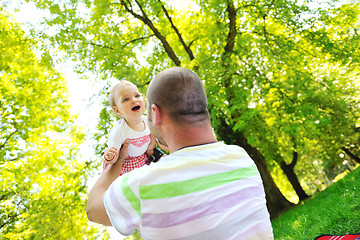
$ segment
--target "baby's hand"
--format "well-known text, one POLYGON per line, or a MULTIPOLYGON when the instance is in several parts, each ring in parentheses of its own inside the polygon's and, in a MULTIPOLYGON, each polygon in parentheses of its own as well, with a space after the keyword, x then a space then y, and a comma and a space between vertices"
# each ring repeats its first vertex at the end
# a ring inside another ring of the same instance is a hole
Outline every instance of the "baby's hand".
POLYGON ((105 162, 109 164, 113 164, 117 161, 119 154, 119 150, 117 148, 113 147, 109 147, 107 148, 106 149, 104 155, 104 160, 107 161, 105 162))

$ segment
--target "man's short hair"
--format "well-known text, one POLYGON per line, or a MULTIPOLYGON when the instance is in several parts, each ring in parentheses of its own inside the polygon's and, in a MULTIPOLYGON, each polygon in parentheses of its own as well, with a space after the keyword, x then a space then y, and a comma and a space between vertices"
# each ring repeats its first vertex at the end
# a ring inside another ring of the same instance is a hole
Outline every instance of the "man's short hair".
POLYGON ((174 67, 165 70, 156 75, 149 85, 147 97, 149 104, 149 108, 153 104, 157 105, 159 108, 164 110, 174 122, 187 124, 207 120, 209 120, 209 114, 207 110, 207 96, 202 81, 196 73, 190 70, 178 67, 174 67))

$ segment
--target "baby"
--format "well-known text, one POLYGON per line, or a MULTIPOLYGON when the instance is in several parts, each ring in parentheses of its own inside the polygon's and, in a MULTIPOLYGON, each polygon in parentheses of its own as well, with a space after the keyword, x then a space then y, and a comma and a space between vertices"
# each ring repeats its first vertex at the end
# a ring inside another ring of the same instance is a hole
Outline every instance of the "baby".
POLYGON ((152 139, 150 135, 150 131, 147 125, 146 117, 142 115, 145 110, 145 105, 144 100, 137 87, 133 83, 123 80, 114 86, 109 95, 109 103, 117 117, 121 118, 119 121, 115 122, 113 128, 111 129, 107 143, 107 147, 104 154, 103 169, 104 171, 108 165, 116 162, 118 158, 120 148, 126 139, 130 139, 130 144, 128 148, 128 157, 125 159, 121 169, 120 175, 145 165, 145 164, 149 165, 151 161, 150 161, 149 157, 153 157, 153 154, 156 143, 155 139, 152 139))

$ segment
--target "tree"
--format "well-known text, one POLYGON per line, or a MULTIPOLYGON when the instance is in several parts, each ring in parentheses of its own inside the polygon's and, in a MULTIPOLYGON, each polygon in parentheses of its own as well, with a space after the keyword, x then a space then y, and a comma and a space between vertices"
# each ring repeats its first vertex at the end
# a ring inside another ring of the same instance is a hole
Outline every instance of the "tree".
POLYGON ((26 36, 20 27, 4 10, 0 8, 0 110, 1 114, 0 127, 0 165, 1 169, 0 176, 1 185, 0 190, 0 239, 85 239, 95 239, 99 232, 97 228, 88 225, 88 221, 85 214, 85 205, 87 193, 86 188, 87 180, 90 172, 86 163, 77 162, 77 154, 79 145, 83 138, 83 134, 72 124, 74 117, 69 114, 69 105, 67 101, 65 81, 55 69, 48 54, 37 50, 37 42, 26 36))
MULTIPOLYGON (((181 66, 195 70, 204 81, 209 99, 209 107, 215 132, 219 139, 244 147, 257 164, 263 179, 271 216, 275 217, 291 206, 278 189, 271 176, 267 163, 275 161, 284 166, 285 171, 294 172, 295 160, 291 165, 295 153, 305 157, 310 151, 307 147, 316 139, 317 147, 312 151, 326 157, 324 164, 332 161, 334 147, 326 149, 334 141, 344 144, 359 112, 355 89, 348 89, 358 68, 359 51, 356 47, 359 42, 358 36, 349 28, 358 15, 358 8, 354 5, 337 8, 331 5, 326 9, 309 9, 307 0, 303 5, 290 1, 222 1, 218 0, 189 2, 187 7, 181 8, 172 1, 153 0, 149 1, 133 0, 60 1, 34 0, 41 9, 49 9, 52 15, 45 26, 56 26, 57 33, 48 35, 49 44, 67 52, 70 59, 81 62, 79 71, 91 70, 104 80, 113 77, 120 79, 126 78, 145 88, 152 76, 167 66, 181 66), (332 81, 338 76, 345 76, 338 82, 332 81), (323 75, 327 69, 332 69, 332 73, 323 75), (341 133, 338 138, 334 138, 333 133, 341 133), (341 15, 341 21, 336 20, 341 15)), ((104 109, 102 116, 104 125, 109 124, 110 117, 104 109)), ((101 97, 105 100, 108 86, 104 86, 101 97)), ((301 188, 300 180, 293 178, 292 183, 301 188)))
MULTIPOLYGON (((359 65, 359 53, 357 47, 359 42, 359 38, 355 31, 359 23, 357 19, 359 12, 358 6, 344 5, 339 8, 320 12, 317 24, 305 29, 295 38, 280 39, 277 35, 273 36, 271 43, 276 47, 272 50, 289 52, 288 59, 284 58, 281 66, 272 66, 264 86, 260 87, 259 96, 261 103, 257 107, 262 117, 255 119, 261 121, 251 130, 252 140, 258 139, 256 144, 266 156, 270 156, 278 162, 299 194, 300 200, 306 198, 296 178, 294 169, 297 159, 302 156, 302 166, 306 166, 305 161, 321 160, 325 169, 340 163, 339 150, 345 145, 359 145, 352 136, 356 135, 356 122, 359 117, 358 93, 355 77, 359 65), (262 131, 255 131, 263 125, 267 127, 266 131, 271 134, 259 136, 262 131), (278 147, 278 151, 274 151, 274 146, 278 147), (351 51, 351 56, 347 54, 351 51)), ((304 167, 299 167, 298 173, 304 171, 304 167)))

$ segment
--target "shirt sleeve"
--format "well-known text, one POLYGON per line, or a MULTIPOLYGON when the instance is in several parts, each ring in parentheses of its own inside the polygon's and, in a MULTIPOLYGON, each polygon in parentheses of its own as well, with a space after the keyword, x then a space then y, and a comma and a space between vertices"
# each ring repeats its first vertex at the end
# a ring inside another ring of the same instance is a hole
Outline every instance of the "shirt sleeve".
POLYGON ((112 224, 116 229, 119 232, 124 235, 130 235, 136 230, 134 229, 139 229, 141 217, 140 208, 140 203, 138 187, 136 183, 136 178, 132 172, 123 175, 114 181, 106 192, 104 198, 104 205, 107 213, 112 224))
POLYGON ((118 149, 120 149, 121 145, 123 144, 125 139, 124 138, 122 129, 123 127, 123 121, 122 119, 114 123, 114 126, 111 128, 107 142, 107 146, 110 147, 114 147, 118 149))

